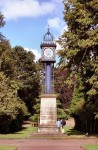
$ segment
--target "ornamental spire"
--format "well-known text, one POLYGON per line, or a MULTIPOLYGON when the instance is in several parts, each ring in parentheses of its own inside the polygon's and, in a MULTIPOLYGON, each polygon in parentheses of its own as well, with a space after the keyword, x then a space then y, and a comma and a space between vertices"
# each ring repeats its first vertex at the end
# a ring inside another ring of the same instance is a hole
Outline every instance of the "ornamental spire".
POLYGON ((50 33, 50 29, 49 25, 48 25, 46 34, 43 36, 43 40, 40 46, 41 48, 44 47, 48 47, 46 46, 51 47, 56 47, 56 43, 55 43, 53 35, 50 33))
POLYGON ((50 33, 50 31, 49 24, 47 30, 48 30, 46 34, 44 36, 43 40, 46 41, 54 41, 53 35, 50 33))

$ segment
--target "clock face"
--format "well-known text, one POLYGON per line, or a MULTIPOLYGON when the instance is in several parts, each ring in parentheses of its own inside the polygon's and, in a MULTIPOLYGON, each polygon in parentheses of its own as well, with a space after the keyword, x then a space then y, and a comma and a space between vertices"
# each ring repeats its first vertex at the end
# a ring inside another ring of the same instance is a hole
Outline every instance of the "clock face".
POLYGON ((44 50, 44 56, 47 58, 49 58, 53 57, 53 50, 49 48, 48 48, 44 50))

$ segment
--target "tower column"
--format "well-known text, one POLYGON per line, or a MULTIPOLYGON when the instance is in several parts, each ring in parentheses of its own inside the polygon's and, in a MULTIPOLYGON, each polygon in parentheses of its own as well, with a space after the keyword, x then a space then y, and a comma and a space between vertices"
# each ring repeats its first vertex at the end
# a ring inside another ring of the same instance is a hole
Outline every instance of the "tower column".
POLYGON ((51 82, 52 74, 52 70, 50 62, 46 63, 46 92, 47 94, 51 94, 52 92, 51 82))

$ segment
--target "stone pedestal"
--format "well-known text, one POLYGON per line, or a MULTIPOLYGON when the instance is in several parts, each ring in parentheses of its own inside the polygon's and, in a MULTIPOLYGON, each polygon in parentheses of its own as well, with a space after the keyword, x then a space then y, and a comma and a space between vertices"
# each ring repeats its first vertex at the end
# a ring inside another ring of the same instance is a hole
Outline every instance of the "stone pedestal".
POLYGON ((56 95, 54 94, 44 94, 42 95, 41 96, 40 114, 40 119, 38 131, 40 133, 51 133, 49 134, 53 133, 57 133, 59 132, 57 126, 56 127, 57 115, 56 100, 56 95))

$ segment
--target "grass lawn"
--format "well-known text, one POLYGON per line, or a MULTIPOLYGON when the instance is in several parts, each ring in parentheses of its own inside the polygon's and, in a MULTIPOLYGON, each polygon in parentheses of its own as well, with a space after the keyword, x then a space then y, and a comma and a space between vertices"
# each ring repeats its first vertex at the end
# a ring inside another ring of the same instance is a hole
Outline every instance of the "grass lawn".
POLYGON ((69 126, 65 126, 64 128, 65 134, 66 134, 71 137, 76 137, 74 136, 79 137, 84 137, 85 135, 85 133, 75 130, 73 127, 69 126))
MULTIPOLYGON (((97 138, 98 136, 98 134, 94 135, 86 135, 86 133, 75 130, 74 127, 69 126, 65 126, 64 128, 65 134, 67 134, 69 138, 82 138, 83 137, 84 138, 89 137, 93 137, 97 138)), ((97 150, 98 150, 98 149, 97 148, 97 150)))
MULTIPOLYGON (((29 127, 23 127, 23 129, 21 131, 12 133, 13 134, 0 134, 0 139, 8 139, 11 138, 9 139, 22 138, 28 138, 30 135, 31 134, 37 131, 37 127, 31 127, 33 126, 29 127)), ((1 149, 0 148, 0 150, 1 150, 1 149)), ((7 148, 7 150, 8 150, 8 149, 7 148)))
MULTIPOLYGON (((0 139, 14 139, 25 138, 29 138, 32 133, 37 132, 37 129, 39 128, 31 126, 25 126, 27 127, 23 127, 23 129, 21 131, 10 134, 0 134, 0 139)), ((86 135, 73 129, 73 127, 67 126, 65 126, 64 131, 65 129, 65 134, 69 135, 68 136, 67 138, 70 138, 75 137, 73 138, 77 137, 81 137, 82 135, 82 137, 86 135)), ((55 137, 51 137, 54 138, 58 138, 58 136, 53 136, 55 137)), ((45 137, 46 139, 46 136, 45 137)), ((49 136, 48 137, 49 139, 49 136)))
MULTIPOLYGON (((31 134, 37 132, 38 127, 28 126, 24 126, 22 130, 18 132, 15 132, 11 134, 0 134, 0 139, 16 139, 25 138, 29 138, 31 134)), ((65 137, 68 138, 80 138, 85 137, 83 138, 87 137, 85 134, 85 133, 77 131, 78 130, 74 130, 74 128, 70 126, 65 126, 64 128, 65 134, 69 135, 64 137, 62 137, 64 136, 60 137, 59 138, 65 138, 65 137)), ((59 139, 57 138, 59 137, 55 135, 56 136, 50 137, 52 136, 48 137, 50 136, 47 137, 50 138, 56 139, 54 138, 59 139)), ((46 135, 45 137, 43 136, 42 138, 46 138, 46 135)), ((35 138, 38 136, 34 136, 35 138)), ((97 138, 98 136, 98 135, 96 136, 97 138)), ((98 148, 96 149, 98 150, 98 148)))
POLYGON ((0 150, 16 150, 16 147, 12 146, 0 146, 0 150))
POLYGON ((87 144, 85 145, 81 146, 86 150, 98 150, 98 144, 87 144))

